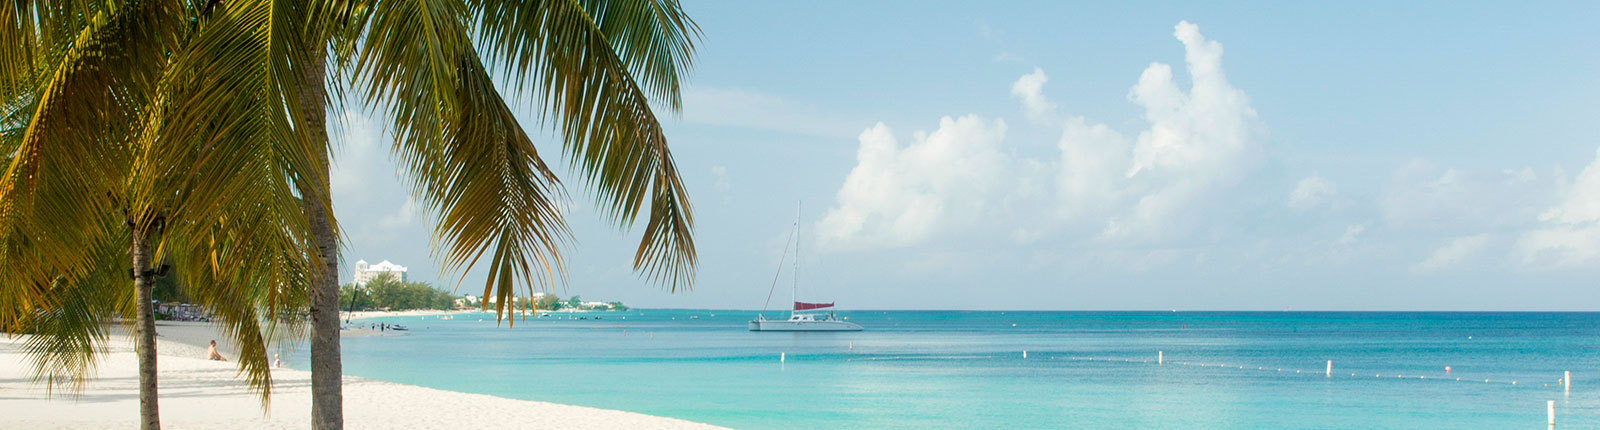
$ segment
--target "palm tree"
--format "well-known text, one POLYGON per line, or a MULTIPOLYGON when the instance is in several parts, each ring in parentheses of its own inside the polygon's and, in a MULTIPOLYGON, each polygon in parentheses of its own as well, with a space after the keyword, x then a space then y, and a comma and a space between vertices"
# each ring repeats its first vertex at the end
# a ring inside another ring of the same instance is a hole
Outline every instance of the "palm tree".
POLYGON ((271 389, 264 337, 280 329, 295 330, 299 320, 291 316, 304 305, 309 275, 320 265, 300 206, 302 200, 325 201, 326 181, 311 162, 322 147, 311 145, 293 125, 298 83, 293 55, 301 28, 268 18, 279 12, 267 2, 194 3, 128 0, 96 2, 12 2, 0 12, 0 144, 7 167, 0 181, 0 325, 9 331, 38 333, 24 345, 41 381, 79 383, 94 369, 107 335, 100 323, 113 315, 133 316, 140 377, 141 427, 159 428, 154 321, 151 293, 155 278, 169 272, 181 276, 188 295, 217 314, 226 333, 241 345, 239 365, 265 403, 271 389))
MULTIPOLYGON (((447 270, 464 272, 483 261, 489 269, 482 296, 497 297, 495 309, 503 318, 514 294, 550 289, 566 280, 561 250, 572 238, 563 218, 564 189, 508 106, 481 54, 486 53, 514 95, 531 96, 538 104, 541 125, 549 125, 559 136, 570 167, 596 196, 596 202, 620 228, 630 228, 644 215, 644 232, 634 259, 635 270, 672 291, 691 288, 696 257, 692 237, 692 210, 652 102, 674 113, 681 108, 680 81, 690 66, 698 29, 675 0, 448 0, 424 2, 373 0, 335 4, 321 9, 309 38, 328 42, 328 66, 354 91, 356 100, 382 113, 392 123, 393 149, 407 173, 418 201, 436 218, 435 247, 447 270)), ((322 202, 308 202, 306 209, 325 267, 311 294, 313 429, 342 429, 337 300, 337 235, 323 225, 333 217, 322 202)), ((322 51, 304 64, 303 129, 308 137, 325 143, 324 101, 322 51)))
MULTIPOLYGON (((540 120, 560 136, 569 165, 596 196, 596 202, 620 228, 630 228, 644 215, 644 232, 634 259, 635 270, 673 291, 691 288, 696 258, 692 238, 692 210, 651 101, 673 112, 680 110, 679 81, 689 66, 698 29, 674 0, 643 1, 565 0, 534 1, 456 0, 425 2, 374 0, 369 2, 205 1, 183 7, 130 0, 83 4, 20 1, 0 9, 0 55, 31 59, 26 65, 0 64, 0 87, 19 88, 34 69, 32 43, 70 46, 80 32, 57 21, 121 19, 126 24, 84 34, 101 39, 98 51, 149 62, 192 51, 177 43, 184 16, 198 16, 212 36, 206 56, 213 70, 254 69, 265 84, 247 88, 263 108, 249 111, 271 118, 258 131, 277 141, 303 143, 313 154, 282 169, 300 175, 286 182, 302 195, 303 218, 312 232, 310 307, 315 428, 342 428, 337 303, 337 234, 327 190, 328 148, 324 110, 345 97, 330 97, 325 85, 330 82, 356 90, 356 100, 381 111, 392 121, 396 149, 423 204, 440 222, 434 231, 446 269, 466 271, 488 256, 484 296, 495 295, 500 314, 518 291, 548 290, 566 279, 561 250, 572 238, 562 219, 563 184, 546 164, 496 88, 479 50, 486 50, 512 89, 539 102, 540 120), (216 8, 234 27, 213 26, 207 13, 216 8), (253 50, 224 51, 227 42, 252 43, 253 50), (120 38, 114 33, 151 30, 155 33, 120 38)), ((195 96, 151 99, 187 111, 189 122, 159 122, 190 136, 230 117, 230 104, 214 102, 225 88, 195 96)), ((129 89, 165 74, 116 64, 91 70, 105 82, 126 78, 129 89)), ((139 201, 132 230, 135 243, 147 243, 164 207, 139 201)), ((87 121, 103 114, 81 106, 59 117, 87 121)), ((53 268, 83 270, 85 258, 60 259, 53 268)), ((81 196, 115 186, 116 181, 70 190, 81 196)), ((43 212, 2 207, 20 220, 43 212)), ((13 285, 48 285, 43 274, 13 285)), ((68 127, 65 132, 106 129, 106 124, 92 123, 100 128, 68 127)), ((117 208, 101 205, 76 209, 88 212, 117 208)), ((220 144, 210 139, 188 139, 203 146, 220 144)), ((90 146, 101 137, 75 136, 90 146)), ((164 197, 163 193, 142 192, 138 197, 164 197)))

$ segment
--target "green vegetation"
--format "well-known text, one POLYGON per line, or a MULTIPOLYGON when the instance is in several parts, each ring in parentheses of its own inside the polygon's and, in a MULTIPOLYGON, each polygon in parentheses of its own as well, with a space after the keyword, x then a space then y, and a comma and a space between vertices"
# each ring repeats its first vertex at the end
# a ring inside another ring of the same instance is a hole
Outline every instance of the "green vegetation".
POLYGON ((631 309, 620 301, 606 302, 586 302, 582 300, 580 296, 573 296, 569 299, 563 300, 554 295, 545 295, 539 297, 535 302, 536 309, 551 311, 568 309, 581 310, 616 311, 625 311, 631 309))
POLYGON ((401 310, 434 309, 445 310, 454 309, 456 297, 427 283, 417 282, 403 282, 381 277, 360 287, 348 284, 341 286, 339 297, 342 309, 368 309, 401 310))
POLYGON ((351 102, 392 120, 393 149, 425 212, 437 218, 435 236, 446 271, 490 270, 483 287, 505 294, 565 276, 562 252, 573 240, 561 209, 567 191, 545 158, 558 153, 612 224, 641 232, 633 269, 673 292, 691 287, 695 262, 692 208, 656 113, 681 111, 680 79, 689 69, 699 30, 676 1, 457 2, 94 1, 52 2, 21 0, 0 7, 0 174, 0 328, 51 333, 25 345, 41 381, 85 381, 105 352, 104 318, 134 316, 138 343, 141 428, 159 429, 153 291, 169 268, 181 278, 162 297, 185 296, 214 314, 241 349, 237 363, 265 403, 273 386, 262 340, 279 330, 297 334, 305 319, 282 317, 310 311, 313 429, 343 428, 337 306, 338 222, 332 215, 326 113, 351 102), (560 149, 541 154, 511 108, 519 98, 538 108, 532 118, 560 141, 560 149))

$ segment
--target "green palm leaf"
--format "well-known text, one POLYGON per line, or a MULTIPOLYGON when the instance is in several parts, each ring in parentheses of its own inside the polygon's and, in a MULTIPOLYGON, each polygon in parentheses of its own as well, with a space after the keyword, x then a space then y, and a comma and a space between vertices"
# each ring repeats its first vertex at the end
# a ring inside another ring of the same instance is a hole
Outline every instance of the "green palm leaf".
POLYGON ((610 217, 626 228, 648 207, 649 215, 634 263, 636 270, 674 290, 692 285, 694 260, 691 208, 648 94, 662 98, 674 112, 679 106, 679 74, 689 66, 693 38, 699 33, 675 2, 516 2, 436 0, 414 1, 378 0, 355 23, 364 29, 359 41, 339 51, 351 56, 358 88, 367 102, 382 106, 395 131, 395 151, 410 174, 418 200, 440 220, 435 232, 447 270, 470 268, 487 256, 489 272, 483 295, 497 297, 497 311, 503 312, 520 285, 544 290, 566 278, 560 250, 571 240, 560 209, 565 192, 499 94, 478 53, 475 41, 493 53, 520 91, 531 81, 548 119, 561 135, 573 166, 594 189, 610 217))

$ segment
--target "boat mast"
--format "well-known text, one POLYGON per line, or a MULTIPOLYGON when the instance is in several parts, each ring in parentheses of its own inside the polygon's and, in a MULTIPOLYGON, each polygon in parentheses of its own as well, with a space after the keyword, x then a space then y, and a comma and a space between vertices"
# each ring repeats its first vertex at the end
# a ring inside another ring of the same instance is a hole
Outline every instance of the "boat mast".
POLYGON ((798 266, 801 248, 800 243, 802 233, 800 227, 800 216, 803 205, 803 201, 797 204, 797 212, 795 224, 795 229, 796 257, 793 263, 794 273, 793 282, 791 290, 791 320, 795 312, 794 308, 797 301, 797 288, 799 275, 798 266))

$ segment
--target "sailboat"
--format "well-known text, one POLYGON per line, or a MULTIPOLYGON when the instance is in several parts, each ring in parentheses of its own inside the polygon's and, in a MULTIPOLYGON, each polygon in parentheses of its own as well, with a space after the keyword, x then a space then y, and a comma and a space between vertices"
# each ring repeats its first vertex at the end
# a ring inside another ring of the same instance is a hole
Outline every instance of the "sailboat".
MULTIPOLYGON (((859 325, 845 321, 832 312, 806 312, 834 307, 834 302, 822 303, 801 302, 797 299, 800 238, 800 221, 798 208, 795 224, 795 245, 796 257, 794 263, 795 276, 791 288, 791 301, 793 305, 788 320, 767 320, 762 313, 749 322, 749 331, 783 331, 788 332, 811 331, 860 331, 864 329, 859 325)), ((780 260, 779 272, 783 264, 780 260)))

